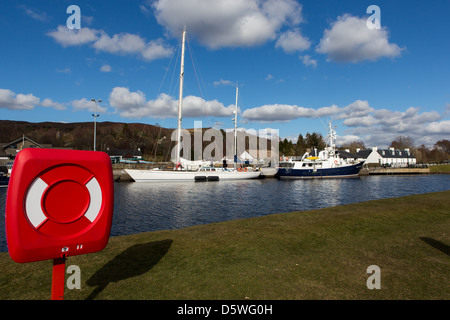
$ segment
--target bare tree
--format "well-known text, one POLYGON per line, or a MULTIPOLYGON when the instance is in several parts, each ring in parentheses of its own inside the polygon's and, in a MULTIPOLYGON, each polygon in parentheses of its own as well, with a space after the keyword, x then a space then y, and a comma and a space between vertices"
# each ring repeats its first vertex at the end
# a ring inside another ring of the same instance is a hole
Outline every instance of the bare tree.
POLYGON ((391 142, 390 147, 394 147, 396 149, 401 149, 410 148, 414 147, 414 140, 412 137, 408 136, 398 136, 391 142))

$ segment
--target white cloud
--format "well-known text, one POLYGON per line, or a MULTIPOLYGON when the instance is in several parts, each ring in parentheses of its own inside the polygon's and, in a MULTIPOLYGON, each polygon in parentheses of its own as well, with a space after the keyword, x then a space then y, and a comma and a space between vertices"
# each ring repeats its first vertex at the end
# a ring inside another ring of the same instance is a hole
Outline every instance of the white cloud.
POLYGON ((202 44, 215 49, 223 47, 246 47, 259 45, 276 39, 278 33, 283 26, 294 26, 302 22, 301 12, 303 7, 295 0, 210 0, 206 1, 198 0, 157 0, 150 4, 155 14, 158 23, 164 27, 171 36, 178 37, 183 27, 187 26, 188 34, 197 38, 202 44))
POLYGON ((126 33, 115 34, 111 37, 107 34, 102 31, 100 37, 93 43, 93 47, 101 51, 105 51, 110 53, 121 54, 133 54, 138 52, 142 52, 146 46, 145 42, 140 36, 132 34, 126 33))
POLYGON ((376 109, 370 106, 368 101, 361 100, 357 100, 346 106, 342 107, 335 105, 316 109, 300 107, 295 105, 285 105, 281 104, 267 105, 245 110, 242 114, 244 121, 271 122, 286 122, 300 118, 310 118, 331 117, 335 120, 341 120, 345 129, 339 128, 343 135, 338 137, 339 144, 359 140, 363 140, 368 145, 387 147, 395 137, 400 135, 407 136, 411 136, 418 145, 423 143, 427 145, 432 145, 437 141, 450 134, 450 120, 442 120, 444 116, 435 111, 420 112, 420 108, 416 107, 411 107, 403 111, 384 109, 376 109))
MULTIPOLYGON (((121 116, 129 118, 156 117, 176 117, 178 112, 178 100, 166 94, 160 94, 156 100, 147 100, 145 95, 142 91, 131 92, 129 88, 119 87, 114 87, 110 94, 109 103, 121 116)), ((226 107, 221 103, 216 100, 207 101, 199 97, 193 96, 186 96, 183 100, 183 117, 193 117, 214 116, 218 117, 231 116, 235 107, 232 105, 226 107)))
POLYGON ((48 98, 46 98, 41 102, 39 97, 32 94, 17 94, 12 91, 8 89, 0 89, 0 109, 21 110, 31 110, 38 106, 49 107, 53 108, 57 110, 64 110, 67 108, 62 104, 58 103, 48 98))
POLYGON ((299 56, 299 57, 302 61, 304 65, 308 66, 312 66, 314 68, 318 67, 317 66, 317 60, 313 59, 312 60, 310 55, 305 55, 303 56, 299 56))
POLYGON ((76 111, 87 111, 92 112, 105 113, 107 109, 107 108, 101 106, 101 103, 97 103, 97 110, 96 107, 96 103, 93 101, 84 98, 81 99, 72 101, 73 110, 76 111))
POLYGON ((12 91, 8 89, 0 89, 0 108, 3 108, 13 110, 30 110, 40 103, 40 99, 31 94, 16 94, 12 91))
POLYGON ((317 109, 301 107, 296 105, 278 104, 271 105, 265 105, 258 107, 245 110, 242 114, 242 117, 248 121, 269 122, 283 122, 292 120, 298 118, 310 118, 315 117, 328 116, 336 113, 338 108, 337 106, 326 107, 317 109))
POLYGON ((47 35, 53 38, 56 42, 60 44, 64 47, 82 45, 91 43, 97 40, 100 32, 97 30, 88 28, 74 29, 70 30, 65 26, 59 25, 56 31, 49 32, 47 35))
POLYGON ((331 28, 324 31, 323 37, 315 50, 319 53, 328 54, 328 59, 337 62, 351 62, 355 63, 366 60, 374 61, 384 57, 388 57, 392 58, 400 55, 402 50, 399 46, 388 41, 388 32, 385 26, 380 29, 369 29, 366 24, 367 18, 359 18, 346 14, 339 17, 331 26, 331 28))
POLYGON ((102 30, 98 30, 87 28, 83 28, 78 30, 74 29, 71 30, 64 26, 58 26, 56 31, 49 32, 47 35, 53 38, 58 43, 65 47, 89 44, 98 51, 107 52, 113 54, 128 55, 126 54, 137 55, 148 61, 167 57, 171 55, 173 51, 171 47, 165 44, 163 40, 159 39, 150 41, 148 42, 138 35, 127 33, 121 33, 111 36, 102 30))
POLYGON ((359 141, 362 140, 359 136, 355 135, 338 135, 336 138, 336 143, 338 146, 342 145, 349 144, 355 141, 359 141))
POLYGON ((419 107, 410 107, 404 111, 400 111, 384 109, 375 109, 370 107, 366 101, 359 100, 342 109, 342 113, 337 118, 344 119, 343 124, 348 127, 347 132, 351 134, 356 135, 366 142, 366 145, 383 146, 388 146, 394 138, 400 135, 412 137, 418 145, 422 144, 431 145, 446 135, 450 134, 450 121, 441 121, 442 115, 435 111, 425 112, 420 113, 419 107))
POLYGON ((54 102, 52 99, 46 98, 39 104, 44 107, 48 107, 53 108, 57 110, 64 110, 68 109, 62 104, 57 102, 54 102))
POLYGON ((216 87, 221 86, 235 86, 235 83, 233 81, 221 79, 218 81, 214 81, 213 85, 216 87))
POLYGON ((159 39, 148 42, 145 48, 141 53, 142 56, 145 60, 150 61, 154 60, 168 57, 172 54, 173 50, 172 48, 165 44, 163 40, 162 39, 159 39))
POLYGON ((357 119, 362 118, 368 116, 372 111, 373 113, 374 109, 370 107, 370 106, 368 102, 369 101, 357 100, 343 108, 339 111, 339 115, 337 115, 337 119, 347 119, 345 120, 353 119, 357 119))
POLYGON ((25 13, 26 14, 32 18, 37 21, 44 22, 48 21, 49 19, 48 15, 44 12, 38 12, 35 10, 31 9, 28 7, 24 5, 20 5, 19 8, 21 8, 25 13))
POLYGON ((100 69, 100 71, 105 72, 107 73, 112 71, 112 67, 109 65, 103 65, 100 69))
POLYGON ((424 129, 425 133, 431 134, 450 135, 450 120, 444 120, 446 121, 437 122, 433 122, 428 124, 424 129))
POLYGON ((275 47, 279 48, 279 47, 283 49, 286 53, 291 53, 303 51, 309 49, 312 43, 300 33, 299 29, 295 28, 297 29, 287 31, 281 34, 276 42, 275 47))

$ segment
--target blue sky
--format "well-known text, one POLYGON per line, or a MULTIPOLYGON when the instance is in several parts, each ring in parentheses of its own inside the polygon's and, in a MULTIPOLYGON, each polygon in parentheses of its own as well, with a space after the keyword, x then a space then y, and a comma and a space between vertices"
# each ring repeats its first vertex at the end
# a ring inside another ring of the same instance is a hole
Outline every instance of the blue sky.
POLYGON ((101 99, 98 121, 133 122, 156 124, 175 129, 178 94, 179 49, 182 27, 186 25, 188 36, 185 75, 183 128, 193 128, 195 121, 203 121, 203 127, 232 128, 232 113, 235 101, 235 85, 239 84, 239 126, 248 129, 278 128, 281 137, 296 139, 297 135, 315 131, 326 135, 325 123, 331 119, 337 125, 338 143, 363 140, 367 146, 387 146, 397 136, 411 136, 417 145, 424 144, 431 146, 438 140, 450 138, 450 42, 447 37, 450 30, 450 2, 446 0, 422 1, 346 0, 342 1, 248 0, 126 0, 94 1, 31 0, 27 1, 1 1, 0 9, 0 118, 5 120, 79 122, 92 121, 95 104, 90 99, 101 99), (68 29, 67 20, 72 14, 66 12, 69 5, 77 5, 81 10, 81 29, 68 29), (380 7, 380 29, 369 28, 366 21, 373 15, 366 10, 371 4, 380 7))

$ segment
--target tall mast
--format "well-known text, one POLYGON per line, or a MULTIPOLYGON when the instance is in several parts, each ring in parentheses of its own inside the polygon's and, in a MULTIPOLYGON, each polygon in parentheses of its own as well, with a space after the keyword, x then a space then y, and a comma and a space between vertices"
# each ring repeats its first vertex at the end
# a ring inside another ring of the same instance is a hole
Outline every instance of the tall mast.
POLYGON ((335 151, 335 145, 336 135, 336 131, 333 129, 331 121, 329 121, 329 145, 331 149, 332 154, 334 155, 335 151))
POLYGON ((186 27, 184 27, 182 35, 182 52, 181 56, 180 77, 179 95, 178 114, 178 118, 177 139, 177 149, 176 160, 176 164, 177 166, 180 161, 181 139, 181 133, 182 111, 182 105, 183 93, 184 71, 184 63, 185 49, 186 27))
POLYGON ((235 123, 234 134, 234 151, 235 165, 236 167, 237 155, 237 115, 238 97, 238 84, 236 84, 236 95, 235 112, 234 125, 235 123))

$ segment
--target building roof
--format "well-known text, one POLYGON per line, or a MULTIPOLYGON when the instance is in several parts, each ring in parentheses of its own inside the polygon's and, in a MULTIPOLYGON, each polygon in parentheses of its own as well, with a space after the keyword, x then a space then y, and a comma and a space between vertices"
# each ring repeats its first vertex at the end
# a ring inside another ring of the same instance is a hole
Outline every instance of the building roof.
POLYGON ((370 155, 373 150, 371 149, 363 149, 365 150, 361 150, 356 153, 356 156, 359 158, 367 159, 369 155, 370 155))
POLYGON ((17 139, 6 144, 3 144, 2 148, 5 149, 6 149, 11 146, 21 142, 21 141, 26 140, 32 143, 38 147, 40 148, 44 148, 44 146, 36 142, 25 136, 22 137, 17 139))
MULTIPOLYGON (((391 148, 389 149, 377 149, 376 152, 383 158, 416 158, 408 151, 410 150, 402 150, 391 148)), ((365 158, 365 159, 372 153, 373 149, 363 149, 365 150, 361 150, 356 154, 358 158, 365 158)))
POLYGON ((409 150, 401 150, 395 149, 391 148, 393 149, 378 149, 377 152, 379 153, 381 157, 386 158, 415 158, 414 156, 410 154, 409 150))
POLYGON ((115 149, 113 150, 108 150, 107 153, 110 156, 120 156, 126 158, 138 157, 142 157, 142 153, 140 150, 140 149, 135 150, 131 149, 115 149))
POLYGON ((355 159, 359 157, 355 154, 348 152, 344 150, 337 150, 337 152, 341 158, 346 159, 350 158, 355 159))

